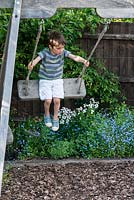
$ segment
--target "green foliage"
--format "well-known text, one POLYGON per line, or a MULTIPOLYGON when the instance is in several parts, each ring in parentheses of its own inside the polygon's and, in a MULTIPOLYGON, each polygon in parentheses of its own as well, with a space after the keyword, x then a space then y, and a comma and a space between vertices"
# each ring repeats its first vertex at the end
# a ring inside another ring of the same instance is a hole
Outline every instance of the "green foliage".
MULTIPOLYGON (((82 37, 84 31, 87 30, 93 33, 96 29, 99 24, 107 20, 99 17, 96 13, 95 9, 91 9, 58 9, 55 15, 49 19, 45 19, 45 22, 43 26, 43 32, 41 36, 37 51, 39 51, 47 45, 47 35, 48 31, 54 29, 59 31, 63 33, 67 41, 66 48, 74 54, 76 54, 86 58, 87 56, 85 52, 77 45, 77 40, 82 37)), ((99 100, 102 105, 110 106, 114 105, 118 101, 120 94, 120 90, 118 78, 113 74, 108 71, 101 62, 97 61, 93 61, 90 66, 86 71, 84 79, 86 80, 87 96, 95 98, 99 100)), ((40 21, 36 19, 23 19, 20 23, 20 28, 18 42, 17 52, 16 56, 15 79, 25 79, 28 73, 27 66, 28 62, 32 59, 32 55, 34 50, 36 37, 38 30, 38 28, 40 21)), ((66 59, 64 69, 64 78, 78 77, 81 71, 83 66, 81 63, 77 63, 69 59, 66 59)), ((5 36, 7 29, 7 25, 9 18, 10 14, 9 10, 4 10, 1 14, 1 28, 0 37, 2 40, 1 48, 3 44, 3 39, 5 36)), ((30 77, 32 79, 38 79, 38 69, 39 65, 35 67, 30 77)))
MULTIPOLYGON (((47 45, 47 34, 49 30, 55 29, 60 31, 64 34, 67 41, 67 45, 66 48, 72 52, 86 58, 87 56, 85 52, 77 46, 76 41, 81 38, 83 33, 87 28, 89 32, 94 32, 99 24, 106 20, 101 18, 96 14, 95 9, 59 9, 54 16, 49 19, 46 19, 43 28, 43 32, 41 36, 37 51, 40 51, 43 47, 47 45)), ((99 100, 102 105, 111 106, 118 102, 120 91, 119 82, 117 77, 113 74, 108 71, 101 62, 97 61, 91 62, 91 67, 87 69, 84 79, 86 80, 87 96, 94 97, 99 100)), ((22 19, 20 25, 20 27, 16 60, 15 74, 15 78, 20 79, 25 79, 27 75, 27 63, 31 60, 35 44, 36 37, 37 31, 38 33, 39 20, 35 19, 29 19, 31 20, 22 19)), ((64 78, 73 77, 78 77, 82 69, 83 65, 75 62, 69 59, 66 59, 64 69, 64 78)), ((5 37, 8 19, 10 14, 8 10, 5 10, 2 16, 2 30, 0 33, 0 37, 5 37)), ((33 79, 38 79, 38 65, 33 71, 30 78, 33 79)))
POLYGON ((2 61, 2 59, 1 61, 2 57, 4 48, 5 41, 7 30, 9 19, 10 15, 10 11, 7 9, 1 9, 0 7, 0 65, 2 61))
MULTIPOLYGON (((92 62, 91 63, 91 67, 89 67, 86 71, 84 79, 85 79, 86 83, 87 95, 96 99, 98 99, 102 107, 104 106, 105 108, 108 107, 115 107, 115 104, 118 104, 119 100, 121 100, 121 89, 118 76, 108 70, 100 60, 96 60, 92 62)), ((123 96, 122 98, 124 98, 123 96)))
POLYGON ((7 164, 4 168, 3 178, 2 182, 3 180, 3 184, 8 184, 10 180, 11 176, 10 178, 10 171, 12 168, 13 167, 9 164, 7 164))
POLYGON ((76 154, 77 154, 75 145, 74 141, 67 141, 67 139, 60 141, 56 141, 53 143, 52 144, 48 150, 49 155, 53 158, 56 159, 67 158, 72 156, 76 154))
MULTIPOLYGON (((78 38, 82 37, 83 31, 84 33, 85 28, 89 29, 90 32, 95 32, 95 28, 96 29, 98 24, 103 21, 100 17, 96 15, 95 9, 59 9, 54 16, 49 19, 45 19, 44 27, 43 28, 43 32, 41 36, 37 51, 40 51, 43 47, 47 45, 47 35, 48 31, 54 29, 62 32, 67 40, 67 44, 66 48, 69 50, 73 50, 71 47, 74 47, 74 53, 75 51, 76 53, 75 46, 77 50, 76 42, 78 38)), ((23 19, 20 23, 20 28, 18 42, 16 60, 15 74, 15 78, 20 79, 24 79, 26 78, 27 70, 27 66, 28 62, 32 59, 32 55, 34 50, 36 37, 38 30, 39 23, 40 21, 36 19, 23 19)), ((5 35, 7 31, 7 26, 10 14, 8 10, 3 9, 1 12, 3 12, 1 18, 1 25, 2 23, 0 34, 0 38, 2 38, 2 40, 0 40, 0 45, 2 50, 3 48, 5 35)), ((37 78, 37 73, 38 69, 34 69, 35 73, 31 73, 31 78, 37 78)), ((75 67, 73 70, 74 71, 75 67)))
POLYGON ((38 119, 33 120, 29 118, 26 122, 21 122, 16 126, 11 119, 10 124, 10 125, 14 134, 14 141, 13 145, 9 146, 9 149, 7 149, 7 154, 9 154, 8 159, 12 159, 13 157, 21 159, 37 157, 43 157, 62 158, 71 156, 74 152, 73 148, 72 150, 73 142, 72 144, 70 143, 66 140, 61 140, 61 139, 60 135, 55 134, 46 127, 44 125, 42 118, 37 120, 38 119))
POLYGON ((130 23, 134 23, 134 18, 123 18, 125 19, 119 18, 121 19, 113 19, 113 22, 123 22, 130 23))
POLYGON ((119 109, 117 115, 108 116, 101 113, 97 113, 95 117, 90 120, 90 127, 86 130, 86 134, 79 134, 79 135, 76 141, 77 145, 77 147, 79 150, 82 156, 88 158, 95 158, 93 157, 100 158, 115 158, 120 157, 122 158, 129 157, 133 156, 134 153, 133 148, 134 134, 133 136, 134 128, 132 122, 134 118, 130 113, 128 114, 126 110, 124 111, 119 109), (126 120, 126 116, 128 117, 126 120))
POLYGON ((8 146, 7 151, 8 155, 8 159, 11 158, 21 159, 41 157, 39 158, 54 158, 54 159, 71 157, 90 158, 119 158, 134 157, 134 110, 129 110, 125 104, 120 105, 116 107, 114 112, 110 113, 104 111, 100 112, 98 109, 98 102, 95 102, 94 99, 90 99, 90 104, 84 104, 83 107, 77 108, 76 110, 72 111, 66 108, 62 108, 59 115, 60 121, 60 128, 58 132, 54 132, 50 129, 44 126, 43 118, 37 119, 29 119, 14 126, 13 121, 10 125, 13 131, 15 140, 12 146, 8 146))

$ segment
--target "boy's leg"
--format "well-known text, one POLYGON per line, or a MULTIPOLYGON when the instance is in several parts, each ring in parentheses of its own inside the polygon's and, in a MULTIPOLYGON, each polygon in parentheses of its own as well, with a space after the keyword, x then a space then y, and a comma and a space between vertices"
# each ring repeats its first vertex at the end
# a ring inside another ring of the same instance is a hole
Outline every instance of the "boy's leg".
POLYGON ((55 98, 53 99, 54 103, 54 115, 52 125, 52 129, 53 131, 57 131, 59 129, 59 125, 58 112, 60 108, 60 98, 55 98))
POLYGON ((52 100, 50 99, 46 99, 44 102, 44 109, 45 113, 44 118, 45 125, 48 127, 52 127, 52 124, 50 114, 50 107, 52 100))
POLYGON ((46 80, 40 80, 39 83, 39 92, 40 100, 44 101, 44 113, 45 111, 44 117, 44 121, 46 126, 48 127, 52 127, 52 124, 50 116, 50 107, 52 100, 52 81, 46 80))
POLYGON ((60 107, 60 99, 63 99, 64 97, 64 92, 63 83, 63 79, 56 79, 58 80, 54 80, 53 83, 53 88, 52 92, 53 90, 53 94, 54 110, 54 115, 52 125, 52 129, 53 131, 57 131, 59 128, 59 123, 58 114, 60 107))
POLYGON ((56 120, 58 119, 58 114, 60 107, 60 98, 55 98, 53 99, 54 103, 54 115, 53 119, 56 120))
POLYGON ((46 99, 44 102, 44 106, 45 116, 50 116, 50 107, 52 100, 53 99, 46 99))

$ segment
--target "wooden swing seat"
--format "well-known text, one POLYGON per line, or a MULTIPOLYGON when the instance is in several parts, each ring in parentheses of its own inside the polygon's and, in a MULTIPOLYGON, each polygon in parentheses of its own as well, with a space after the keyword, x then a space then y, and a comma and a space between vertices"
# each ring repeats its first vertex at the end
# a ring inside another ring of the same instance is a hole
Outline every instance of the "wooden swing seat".
MULTIPOLYGON (((82 80, 80 89, 79 91, 79 86, 81 79, 75 78, 70 78, 66 79, 63 79, 64 87, 64 98, 69 99, 75 99, 84 98, 86 95, 86 90, 84 80, 82 80)), ((21 100, 35 100, 39 99, 39 81, 37 80, 29 80, 28 87, 28 93, 26 96, 26 80, 19 80, 17 84, 18 90, 18 95, 21 100)))

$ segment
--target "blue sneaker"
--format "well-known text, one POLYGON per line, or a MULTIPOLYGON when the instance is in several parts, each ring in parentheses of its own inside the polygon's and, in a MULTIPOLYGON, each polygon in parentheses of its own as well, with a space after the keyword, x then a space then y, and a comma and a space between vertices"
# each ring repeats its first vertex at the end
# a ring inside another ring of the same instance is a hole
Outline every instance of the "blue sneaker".
POLYGON ((50 116, 44 116, 44 122, 46 126, 50 128, 51 126, 52 128, 52 122, 50 116))
POLYGON ((52 123, 52 129, 53 131, 57 131, 59 128, 59 120, 57 119, 58 120, 53 120, 52 123))

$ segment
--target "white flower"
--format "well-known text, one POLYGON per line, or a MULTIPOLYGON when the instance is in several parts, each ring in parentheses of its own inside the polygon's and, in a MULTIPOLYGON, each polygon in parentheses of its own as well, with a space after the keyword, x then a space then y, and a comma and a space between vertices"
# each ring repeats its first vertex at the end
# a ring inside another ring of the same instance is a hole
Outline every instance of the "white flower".
POLYGON ((94 110, 91 110, 91 114, 95 113, 94 112, 94 110))
POLYGON ((75 109, 77 110, 72 111, 71 109, 64 107, 61 108, 59 112, 60 124, 64 124, 69 123, 72 118, 78 116, 76 115, 80 115, 82 113, 80 112, 86 113, 89 107, 91 110, 91 114, 93 114, 95 109, 98 108, 99 104, 99 102, 95 102, 94 98, 91 98, 89 102, 89 104, 82 104, 84 105, 78 108, 75 109))

